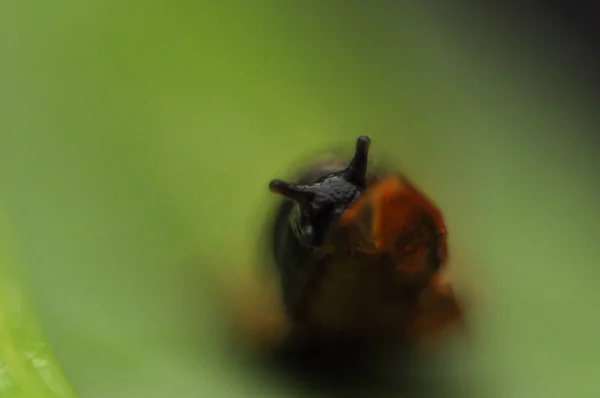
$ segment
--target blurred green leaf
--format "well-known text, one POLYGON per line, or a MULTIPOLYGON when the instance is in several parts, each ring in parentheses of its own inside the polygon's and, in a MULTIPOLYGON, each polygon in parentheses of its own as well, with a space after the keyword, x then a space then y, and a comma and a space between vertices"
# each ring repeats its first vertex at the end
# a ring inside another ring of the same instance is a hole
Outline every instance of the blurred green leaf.
POLYGON ((7 268, 14 268, 16 260, 11 254, 13 253, 9 238, 5 232, 5 225, 0 225, 0 239, 2 248, 0 252, 0 396, 8 398, 14 397, 33 398, 70 398, 76 396, 69 384, 65 379, 61 368, 47 344, 43 335, 40 331, 27 297, 23 292, 21 285, 7 268))

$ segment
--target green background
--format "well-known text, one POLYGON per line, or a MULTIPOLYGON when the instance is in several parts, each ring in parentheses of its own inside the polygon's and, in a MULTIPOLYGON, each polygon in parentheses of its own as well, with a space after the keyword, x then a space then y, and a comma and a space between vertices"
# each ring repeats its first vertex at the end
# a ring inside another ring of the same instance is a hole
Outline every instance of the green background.
POLYGON ((472 31, 465 15, 431 7, 403 6, 383 1, 359 5, 342 1, 266 2, 5 1, 0 4, 0 162, 1 172, 0 397, 81 397, 254 396, 284 392, 282 384, 248 372, 223 349, 219 307, 209 299, 215 278, 244 281, 245 269, 258 266, 255 255, 265 209, 272 203, 266 185, 313 152, 336 144, 351 151, 358 134, 369 134, 374 151, 385 153, 442 207, 451 236, 451 267, 463 269, 480 296, 472 316, 472 350, 456 353, 449 364, 474 386, 462 395, 482 397, 595 397, 600 395, 600 327, 598 278, 599 188, 595 150, 586 140, 594 128, 569 49, 550 44, 544 37, 499 30, 481 23, 472 31))

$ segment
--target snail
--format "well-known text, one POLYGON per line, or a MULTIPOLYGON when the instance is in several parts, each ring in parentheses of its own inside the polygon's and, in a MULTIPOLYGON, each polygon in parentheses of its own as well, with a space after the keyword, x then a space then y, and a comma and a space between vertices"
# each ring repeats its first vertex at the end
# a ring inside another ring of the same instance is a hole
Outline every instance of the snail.
POLYGON ((276 178, 269 183, 269 191, 280 196, 270 226, 269 252, 275 267, 281 307, 279 322, 263 322, 261 327, 268 332, 277 329, 275 351, 287 353, 287 358, 296 366, 309 356, 314 364, 324 365, 316 373, 348 366, 352 358, 364 364, 364 353, 390 353, 394 348, 417 345, 431 337, 442 335, 448 326, 463 323, 463 311, 450 284, 443 275, 447 262, 447 231, 441 211, 401 173, 384 168, 370 169, 369 153, 371 141, 367 136, 357 138, 354 154, 348 162, 337 159, 315 164, 308 171, 291 183, 276 178))

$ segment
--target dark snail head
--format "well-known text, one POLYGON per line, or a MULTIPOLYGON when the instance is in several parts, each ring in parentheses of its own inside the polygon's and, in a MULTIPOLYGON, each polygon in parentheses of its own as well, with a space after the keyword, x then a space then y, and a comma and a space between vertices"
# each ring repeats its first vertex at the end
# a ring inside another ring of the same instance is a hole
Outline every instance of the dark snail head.
POLYGON ((321 246, 324 242, 328 228, 348 207, 360 194, 366 188, 366 176, 370 138, 361 135, 357 140, 355 153, 347 168, 341 171, 327 175, 308 185, 299 185, 291 184, 278 180, 271 181, 269 187, 272 192, 279 194, 296 203, 295 208, 291 215, 292 228, 300 241, 307 246, 321 246))

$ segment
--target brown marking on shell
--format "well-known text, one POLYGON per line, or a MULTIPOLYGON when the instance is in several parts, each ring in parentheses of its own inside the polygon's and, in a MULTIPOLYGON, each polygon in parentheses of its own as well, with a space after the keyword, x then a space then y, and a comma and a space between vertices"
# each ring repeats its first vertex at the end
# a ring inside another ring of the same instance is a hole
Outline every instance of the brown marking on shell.
POLYGON ((389 253, 400 262, 405 262, 405 267, 408 272, 415 269, 411 267, 412 261, 402 261, 407 258, 406 252, 419 252, 423 255, 428 249, 428 240, 434 237, 430 234, 435 234, 438 241, 438 251, 441 262, 445 263, 447 256, 447 250, 446 239, 447 231, 440 211, 408 182, 396 176, 392 176, 377 181, 345 212, 340 221, 340 226, 355 226, 362 236, 356 240, 358 249, 368 253, 374 253, 379 251, 389 253), (417 220, 411 220, 418 216, 433 220, 435 231, 431 231, 427 226, 417 220), (410 233, 409 245, 399 246, 399 237, 410 233), (422 242, 418 242, 416 238, 421 235, 430 238, 422 242))

